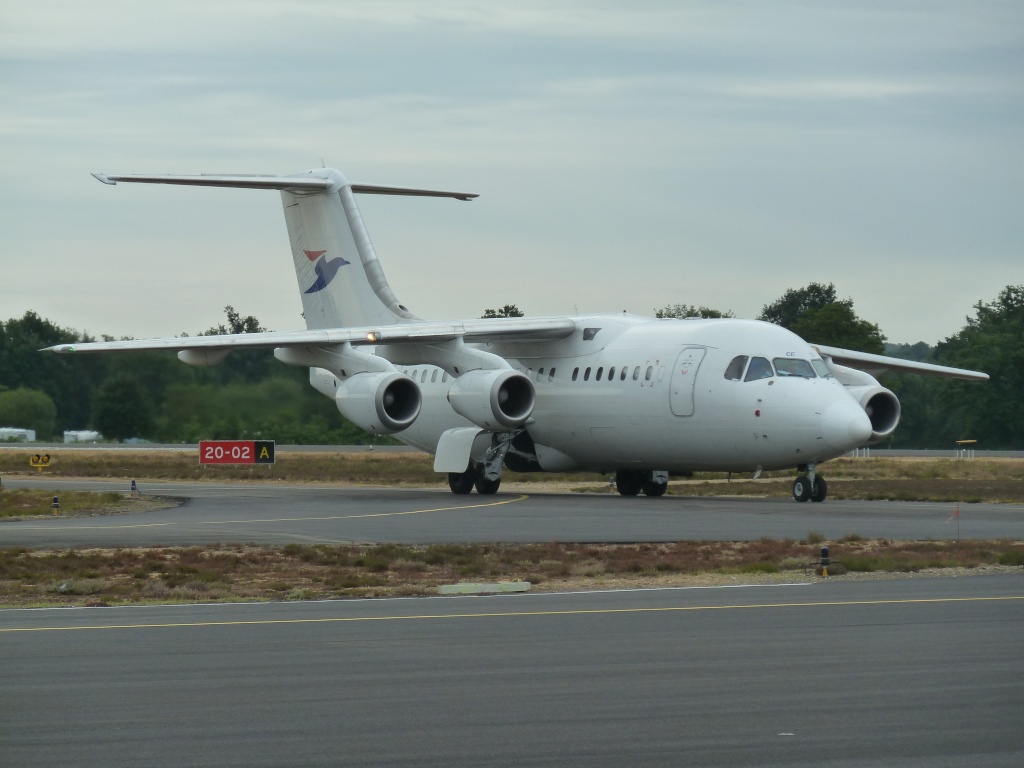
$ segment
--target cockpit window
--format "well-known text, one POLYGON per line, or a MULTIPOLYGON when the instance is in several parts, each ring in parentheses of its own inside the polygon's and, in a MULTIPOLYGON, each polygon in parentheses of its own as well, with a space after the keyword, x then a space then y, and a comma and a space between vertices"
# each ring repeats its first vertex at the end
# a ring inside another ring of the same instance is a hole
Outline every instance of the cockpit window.
POLYGON ((744 381, 751 381, 773 377, 773 370, 771 364, 766 358, 760 357, 753 357, 750 362, 744 381))
POLYGON ((748 357, 743 354, 732 359, 725 372, 724 378, 728 380, 738 381, 742 379, 743 371, 747 361, 748 357))
POLYGON ((812 359, 811 364, 817 372, 822 378, 831 378, 832 376, 825 362, 820 359, 812 359))
POLYGON ((816 378, 815 370, 808 361, 794 358, 775 358, 774 362, 777 375, 781 377, 791 377, 816 378))

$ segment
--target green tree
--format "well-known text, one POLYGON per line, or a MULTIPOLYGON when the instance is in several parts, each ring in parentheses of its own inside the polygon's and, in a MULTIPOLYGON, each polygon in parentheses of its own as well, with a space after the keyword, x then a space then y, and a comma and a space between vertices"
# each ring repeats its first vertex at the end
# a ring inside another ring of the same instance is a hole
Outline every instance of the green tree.
POLYGON ((22 318, 0 323, 0 385, 12 389, 23 387, 44 392, 50 397, 57 409, 55 430, 83 428, 89 423, 92 388, 104 378, 106 362, 100 355, 55 355, 38 351, 57 344, 92 340, 76 331, 61 328, 28 310, 22 318))
POLYGON ((810 342, 879 354, 883 354, 885 346, 885 337, 877 325, 858 318, 849 304, 837 302, 815 309, 809 310, 789 328, 795 333, 810 342))
POLYGON ((985 448, 1018 450, 1024 448, 1024 399, 1020 396, 1024 388, 1024 285, 1009 285, 991 302, 976 302, 974 317, 968 317, 966 326, 958 333, 939 343, 936 349, 936 361, 944 364, 988 373, 992 379, 985 383, 947 380, 939 391, 939 403, 950 416, 950 430, 952 439, 977 439, 985 448))
POLYGON ((852 299, 837 300, 835 286, 812 283, 802 289, 790 289, 779 299, 763 308, 759 319, 782 325, 808 341, 819 344, 839 347, 881 355, 884 351, 886 338, 877 325, 861 319, 854 312, 852 299))
POLYGON ((96 392, 93 413, 93 426, 106 437, 120 442, 131 437, 150 437, 153 424, 152 405, 138 380, 124 373, 120 373, 105 381, 96 392))
POLYGON ((698 306, 682 304, 669 304, 655 312, 655 318, 688 318, 692 317, 709 318, 731 318, 735 316, 731 310, 722 311, 703 306, 698 306))
POLYGON ((42 391, 24 388, 0 392, 0 426, 7 426, 31 429, 36 432, 37 439, 49 439, 53 436, 56 418, 56 407, 52 399, 42 391))
POLYGON ((501 308, 496 310, 490 308, 486 309, 481 318, 485 319, 504 318, 523 317, 524 313, 515 305, 511 304, 506 304, 501 308))
MULTIPOLYGON (((787 290, 781 297, 771 304, 764 306, 758 319, 773 323, 788 328, 803 317, 806 312, 838 302, 835 286, 831 283, 826 286, 821 284, 812 282, 804 288, 787 290)), ((847 300, 847 304, 852 305, 852 301, 847 300)))
MULTIPOLYGON (((272 375, 272 371, 276 366, 270 351, 263 349, 234 350, 220 363, 209 368, 200 369, 195 375, 201 380, 224 383, 242 381, 255 382, 272 375)), ((261 325, 257 318, 251 315, 242 317, 230 304, 224 308, 228 325, 221 324, 210 328, 200 334, 206 336, 233 334, 262 333, 268 330, 261 325)))

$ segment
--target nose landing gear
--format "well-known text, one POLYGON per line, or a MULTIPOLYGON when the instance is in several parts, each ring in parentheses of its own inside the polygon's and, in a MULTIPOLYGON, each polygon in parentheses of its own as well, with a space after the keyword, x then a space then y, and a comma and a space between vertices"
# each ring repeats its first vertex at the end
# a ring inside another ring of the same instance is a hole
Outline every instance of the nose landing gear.
POLYGON ((814 465, 807 465, 807 474, 798 476, 794 481, 792 490, 795 501, 804 502, 809 500, 813 502, 823 502, 827 496, 827 484, 824 478, 816 473, 814 465))

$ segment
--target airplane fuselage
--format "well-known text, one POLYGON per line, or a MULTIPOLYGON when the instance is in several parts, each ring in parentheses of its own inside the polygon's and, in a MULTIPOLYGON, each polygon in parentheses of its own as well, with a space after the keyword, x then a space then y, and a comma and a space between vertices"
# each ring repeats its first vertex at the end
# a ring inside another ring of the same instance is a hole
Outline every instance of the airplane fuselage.
MULTIPOLYGON (((822 361, 806 342, 782 328, 754 321, 724 320, 655 320, 627 315, 603 315, 578 318, 579 332, 566 339, 540 343, 491 343, 480 347, 501 356, 533 382, 537 399, 527 431, 539 448, 537 469, 551 471, 578 469, 606 471, 612 468, 658 469, 677 472, 705 470, 750 471, 787 468, 826 460, 846 453, 869 439, 871 428, 864 411, 834 378, 817 374, 810 361, 822 361), (742 357, 772 361, 803 361, 806 375, 779 375, 774 368, 763 378, 726 377, 730 363, 742 357)), ((405 365, 399 368, 419 385, 423 396, 422 411, 414 424, 397 436, 409 444, 432 453, 444 431, 471 424, 452 411, 446 397, 451 383, 442 369, 429 365, 405 365)))

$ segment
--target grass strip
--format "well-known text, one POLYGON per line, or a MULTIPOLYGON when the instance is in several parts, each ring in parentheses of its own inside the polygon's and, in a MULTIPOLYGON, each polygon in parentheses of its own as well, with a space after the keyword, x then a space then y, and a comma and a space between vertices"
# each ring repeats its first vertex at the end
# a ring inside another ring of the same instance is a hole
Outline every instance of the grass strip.
MULTIPOLYGON (((594 589, 609 586, 641 586, 669 576, 751 576, 769 574, 803 575, 819 555, 820 536, 811 534, 803 541, 766 539, 752 542, 715 542, 697 541, 620 545, 546 543, 526 545, 479 544, 405 545, 327 545, 291 544, 281 547, 230 544, 196 547, 42 550, 22 548, 0 549, 0 605, 5 607, 130 604, 143 603, 328 599, 433 595, 439 585, 464 581, 527 581, 547 589, 594 589)), ((933 568, 976 568, 993 565, 1024 566, 1024 542, 999 540, 954 542, 869 540, 853 535, 830 544, 832 559, 851 571, 913 572, 933 568)))

